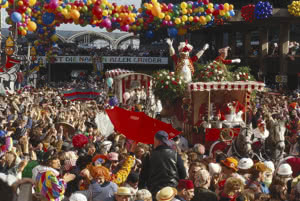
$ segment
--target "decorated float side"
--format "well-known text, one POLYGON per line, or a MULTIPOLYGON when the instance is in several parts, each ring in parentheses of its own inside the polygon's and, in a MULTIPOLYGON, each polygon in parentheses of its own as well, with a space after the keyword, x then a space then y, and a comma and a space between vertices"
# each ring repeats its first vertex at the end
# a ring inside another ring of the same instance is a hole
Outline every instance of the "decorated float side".
POLYGON ((247 124, 247 112, 251 97, 255 95, 254 91, 264 91, 264 83, 256 82, 251 74, 249 67, 237 67, 231 64, 240 63, 240 59, 227 59, 229 47, 226 47, 219 50, 219 56, 213 61, 205 66, 195 63, 209 46, 207 45, 194 56, 190 58, 189 53, 194 48, 186 42, 179 45, 178 50, 180 55, 176 56, 171 40, 166 40, 170 48, 170 54, 175 62, 176 67, 175 72, 170 72, 165 70, 154 73, 154 85, 153 89, 155 96, 162 101, 163 109, 160 115, 165 118, 169 118, 174 128, 182 129, 191 144, 201 143, 205 145, 209 149, 213 143, 219 140, 231 142, 240 132, 240 128, 245 128, 247 124))

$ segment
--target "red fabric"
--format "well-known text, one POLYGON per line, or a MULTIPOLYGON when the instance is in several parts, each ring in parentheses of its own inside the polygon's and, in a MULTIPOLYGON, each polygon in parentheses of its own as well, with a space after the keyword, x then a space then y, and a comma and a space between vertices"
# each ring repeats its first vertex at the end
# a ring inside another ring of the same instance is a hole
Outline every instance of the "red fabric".
POLYGON ((185 189, 187 190, 194 189, 194 185, 192 180, 190 180, 180 179, 178 184, 177 189, 185 189))
POLYGON ((293 176, 294 177, 298 176, 299 172, 300 174, 300 158, 295 157, 293 158, 287 159, 286 162, 291 166, 293 173, 292 177, 293 176))
POLYGON ((75 135, 72 139, 72 143, 75 148, 81 148, 85 146, 88 142, 88 137, 86 137, 86 136, 82 134, 79 134, 75 135))
POLYGON ((222 56, 218 56, 215 60, 215 61, 220 62, 221 62, 226 65, 228 65, 232 63, 232 60, 227 60, 223 59, 223 57, 222 56))
POLYGON ((19 64, 21 61, 14 59, 10 56, 6 56, 6 62, 5 66, 2 67, 0 68, 0 72, 4 72, 4 68, 3 70, 4 67, 7 69, 5 70, 8 70, 14 66, 16 65, 14 64, 19 64))
POLYGON ((161 130, 166 131, 169 135, 169 139, 175 137, 181 133, 181 132, 173 128, 171 124, 168 124, 152 118, 148 116, 143 112, 135 112, 126 110, 118 107, 114 107, 114 109, 105 110, 114 126, 115 130, 125 135, 129 139, 146 144, 154 144, 154 137, 157 132, 161 130))

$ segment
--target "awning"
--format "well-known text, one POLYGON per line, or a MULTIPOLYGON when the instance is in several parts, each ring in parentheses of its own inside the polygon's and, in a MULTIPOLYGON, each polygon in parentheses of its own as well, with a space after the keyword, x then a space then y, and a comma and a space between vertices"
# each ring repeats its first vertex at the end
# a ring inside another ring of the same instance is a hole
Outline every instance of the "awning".
POLYGON ((120 75, 131 73, 135 72, 133 71, 122 69, 112 69, 114 70, 110 70, 105 73, 106 78, 110 77, 112 78, 116 77, 120 75))
POLYGON ((254 90, 259 91, 263 91, 265 86, 266 85, 262 82, 248 81, 237 81, 235 82, 202 82, 190 83, 189 86, 189 90, 193 92, 198 91, 209 91, 226 90, 230 91, 232 90, 237 91, 241 91, 243 90, 248 91, 252 91, 254 90))

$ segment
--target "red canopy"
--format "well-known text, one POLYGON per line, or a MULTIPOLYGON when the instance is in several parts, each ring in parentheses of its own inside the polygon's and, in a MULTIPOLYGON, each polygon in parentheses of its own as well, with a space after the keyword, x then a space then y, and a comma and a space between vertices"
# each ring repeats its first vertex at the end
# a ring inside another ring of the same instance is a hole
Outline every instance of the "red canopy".
POLYGON ((146 144, 154 144, 154 137, 157 132, 161 130, 166 131, 169 135, 169 139, 173 138, 181 133, 181 132, 173 128, 171 124, 168 124, 152 118, 148 116, 143 112, 135 112, 126 110, 118 107, 114 107, 113 109, 106 110, 109 117, 114 126, 115 130, 123 134, 129 139, 146 144))

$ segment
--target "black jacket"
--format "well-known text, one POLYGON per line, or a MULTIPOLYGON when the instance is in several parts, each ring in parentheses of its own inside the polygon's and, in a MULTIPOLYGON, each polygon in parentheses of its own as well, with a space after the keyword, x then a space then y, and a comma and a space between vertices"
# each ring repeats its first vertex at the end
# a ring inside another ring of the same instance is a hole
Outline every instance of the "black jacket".
POLYGON ((152 193, 156 193, 164 187, 168 186, 173 187, 177 187, 179 179, 185 179, 187 175, 186 176, 186 171, 182 160, 179 154, 169 147, 164 145, 160 145, 150 154, 152 155, 147 156, 143 162, 143 166, 141 171, 139 183, 139 189, 146 188, 152 193))

